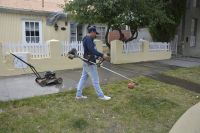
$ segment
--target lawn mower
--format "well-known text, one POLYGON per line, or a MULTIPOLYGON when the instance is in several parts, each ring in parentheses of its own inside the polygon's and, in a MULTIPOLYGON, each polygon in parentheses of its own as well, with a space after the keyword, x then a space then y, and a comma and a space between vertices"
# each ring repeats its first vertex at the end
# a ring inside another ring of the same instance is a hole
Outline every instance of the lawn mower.
POLYGON ((24 60, 12 53, 9 53, 12 55, 16 58, 24 63, 30 67, 33 72, 36 76, 36 80, 35 78, 36 83, 37 83, 42 87, 50 85, 62 84, 63 80, 62 78, 57 78, 55 72, 49 71, 45 72, 44 77, 42 77, 32 65, 24 61, 24 60))
POLYGON ((82 57, 77 54, 77 50, 75 48, 71 49, 68 53, 68 58, 72 60, 72 59, 77 58, 78 58, 85 62, 89 62, 91 64, 95 65, 104 69, 113 73, 126 79, 130 81, 132 81, 128 83, 128 88, 131 89, 132 89, 137 85, 139 84, 135 82, 131 79, 119 73, 107 68, 102 65, 102 64, 104 60, 99 60, 99 62, 97 63, 92 62, 87 59, 86 59, 82 57))

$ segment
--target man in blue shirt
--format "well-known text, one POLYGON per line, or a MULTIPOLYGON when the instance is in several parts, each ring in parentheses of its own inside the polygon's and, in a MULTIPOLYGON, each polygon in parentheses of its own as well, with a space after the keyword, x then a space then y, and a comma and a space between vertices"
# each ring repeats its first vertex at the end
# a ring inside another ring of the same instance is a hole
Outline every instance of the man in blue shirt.
MULTIPOLYGON (((81 77, 77 87, 76 98, 77 99, 85 99, 88 97, 82 95, 82 91, 85 85, 88 78, 89 77, 91 78, 92 82, 92 83, 99 98, 99 99, 104 100, 109 100, 112 98, 105 95, 100 87, 99 81, 99 77, 97 69, 97 66, 91 63, 87 62, 83 62, 83 68, 81 77)), ((92 62, 96 63, 96 60, 97 58, 101 60, 104 59, 104 60, 108 60, 111 58, 108 56, 103 54, 98 51, 97 52, 96 46, 94 42, 94 39, 98 33, 96 30, 97 29, 93 26, 88 28, 88 35, 86 35, 83 39, 84 57, 86 59, 92 62)))

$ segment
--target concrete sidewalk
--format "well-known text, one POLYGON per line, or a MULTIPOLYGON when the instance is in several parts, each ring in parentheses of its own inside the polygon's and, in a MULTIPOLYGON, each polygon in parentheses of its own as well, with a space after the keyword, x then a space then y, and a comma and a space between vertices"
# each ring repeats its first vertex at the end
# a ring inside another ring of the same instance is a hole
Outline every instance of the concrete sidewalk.
POLYGON ((25 76, 13 77, 12 77, 0 79, 0 86, 1 84, 0 91, 0 101, 4 101, 13 100, 21 99, 31 97, 43 95, 55 93, 59 92, 59 89, 54 86, 42 87, 35 83, 35 78, 32 74, 32 76, 24 75, 25 76))
POLYGON ((200 103, 197 104, 193 106, 184 113, 174 125, 170 131, 169 133, 200 133, 200 125, 199 127, 200 121, 200 103))

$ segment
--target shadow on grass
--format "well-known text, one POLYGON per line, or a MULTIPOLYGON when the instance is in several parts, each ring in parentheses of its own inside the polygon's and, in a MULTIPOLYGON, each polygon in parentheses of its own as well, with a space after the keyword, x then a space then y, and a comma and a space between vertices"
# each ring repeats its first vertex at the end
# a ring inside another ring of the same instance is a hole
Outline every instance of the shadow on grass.
POLYGON ((72 124, 73 128, 78 129, 84 129, 89 126, 89 123, 83 118, 77 118, 72 120, 72 124))

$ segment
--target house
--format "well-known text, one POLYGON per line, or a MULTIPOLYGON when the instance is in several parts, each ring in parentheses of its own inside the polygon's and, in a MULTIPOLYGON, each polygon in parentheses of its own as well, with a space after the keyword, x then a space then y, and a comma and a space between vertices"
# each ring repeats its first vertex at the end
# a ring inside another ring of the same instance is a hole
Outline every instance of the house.
MULTIPOLYGON (((27 44, 31 43, 38 44, 42 44, 49 40, 55 39, 61 41, 81 41, 83 36, 87 33, 87 25, 81 25, 66 19, 64 20, 60 20, 52 25, 47 25, 47 19, 54 13, 58 12, 62 12, 64 10, 60 6, 66 0, 1 0, 0 3, 0 43, 6 43, 27 44)), ((96 38, 104 41, 105 32, 106 30, 106 26, 97 24, 97 30, 101 33, 96 38)))
MULTIPOLYGON (((67 30, 64 31, 60 30, 55 30, 54 26, 49 26, 46 24, 46 20, 49 15, 56 11, 62 11, 62 10, 58 5, 58 4, 62 4, 60 0, 55 1, 51 0, 45 0, 45 3, 40 0, 1 0, 0 3, 0 42, 5 43, 9 42, 16 43, 20 43, 27 44, 32 43, 41 44, 47 41, 48 40, 54 39, 61 40, 63 41, 68 40, 67 35, 67 30)), ((67 28, 64 21, 60 21, 58 22, 61 27, 65 27, 67 28)))
POLYGON ((185 56, 198 57, 200 57, 200 0, 187 0, 186 11, 186 13, 182 20, 182 21, 178 29, 178 33, 175 37, 175 38, 177 41, 177 54, 185 56))

